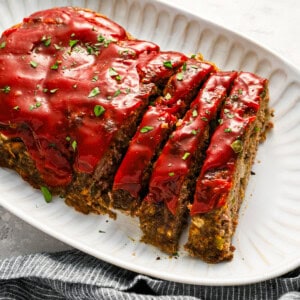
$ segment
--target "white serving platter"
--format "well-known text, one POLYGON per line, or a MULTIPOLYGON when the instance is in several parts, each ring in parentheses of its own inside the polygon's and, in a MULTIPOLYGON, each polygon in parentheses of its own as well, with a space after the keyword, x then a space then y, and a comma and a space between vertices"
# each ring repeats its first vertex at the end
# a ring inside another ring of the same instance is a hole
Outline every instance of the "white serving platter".
MULTIPOLYGON (((123 0, 51 1, 1 0, 0 5, 0 31, 22 21, 24 17, 35 11, 55 6, 72 5, 91 8, 108 16, 122 25, 137 38, 154 41, 165 50, 174 50, 189 53, 201 52, 207 60, 213 61, 224 70, 234 69, 254 72, 269 79, 271 104, 275 111, 274 121, 275 125, 266 142, 260 146, 253 170, 256 175, 251 177, 244 203, 240 212, 240 220, 233 242, 236 248, 234 260, 213 266, 190 257, 181 249, 177 258, 171 258, 152 247, 139 242, 141 234, 136 220, 119 214, 118 219, 114 221, 105 216, 83 215, 66 206, 62 200, 57 198, 50 204, 45 203, 40 192, 33 189, 11 170, 0 169, 0 205, 27 222, 50 235, 70 245, 102 260, 133 271, 159 278, 178 282, 205 285, 235 285, 257 282, 283 274, 300 265, 300 83, 300 72, 280 57, 250 40, 177 8, 168 6, 160 2, 148 0, 143 1, 123 0)), ((183 235, 181 245, 185 243, 183 235)))

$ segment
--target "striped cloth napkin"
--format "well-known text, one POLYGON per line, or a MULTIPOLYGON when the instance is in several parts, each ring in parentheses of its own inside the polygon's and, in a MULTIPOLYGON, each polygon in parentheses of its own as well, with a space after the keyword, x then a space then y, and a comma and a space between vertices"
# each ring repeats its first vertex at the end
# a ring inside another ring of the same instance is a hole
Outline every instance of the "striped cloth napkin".
POLYGON ((133 299, 140 300, 161 299, 165 300, 222 299, 267 299, 278 299, 283 300, 300 299, 300 268, 281 277, 252 285, 220 287, 200 286, 170 282, 152 278, 116 267, 76 250, 71 250, 55 253, 46 253, 29 255, 0 260, 0 299, 40 299, 44 300, 51 299, 93 300, 94 299, 129 300, 133 299))

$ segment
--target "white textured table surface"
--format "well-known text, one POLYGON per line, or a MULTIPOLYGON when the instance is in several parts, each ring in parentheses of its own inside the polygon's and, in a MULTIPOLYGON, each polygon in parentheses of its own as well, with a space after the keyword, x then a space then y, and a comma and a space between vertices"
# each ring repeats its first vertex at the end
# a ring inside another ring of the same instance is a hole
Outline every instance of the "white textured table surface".
MULTIPOLYGON (((160 0, 163 2, 177 5, 182 8, 220 25, 249 37, 253 40, 276 52, 300 69, 300 0, 262 0, 258 1, 222 0, 199 1, 191 0, 160 0)), ((8 257, 26 253, 33 253, 43 251, 56 251, 70 248, 68 246, 50 237, 19 219, 8 212, 0 206, 0 258, 8 257)), ((61 1, 62 6, 67 1, 61 1)))

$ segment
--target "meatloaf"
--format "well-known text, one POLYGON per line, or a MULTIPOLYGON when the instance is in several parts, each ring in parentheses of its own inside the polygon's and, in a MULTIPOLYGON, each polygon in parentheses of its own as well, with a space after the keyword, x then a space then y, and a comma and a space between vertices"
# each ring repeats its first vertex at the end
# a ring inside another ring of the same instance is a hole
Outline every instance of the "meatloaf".
POLYGON ((233 254, 232 238, 238 219, 238 211, 243 199, 250 171, 259 142, 263 137, 268 124, 269 117, 267 80, 251 73, 235 71, 225 72, 199 57, 188 57, 184 54, 172 51, 161 51, 157 44, 133 38, 124 28, 102 15, 86 9, 70 7, 61 7, 38 12, 24 19, 22 23, 6 30, 0 38, 0 166, 14 169, 33 187, 41 190, 47 202, 51 201, 52 195, 59 195, 64 198, 67 204, 84 213, 107 214, 114 218, 117 210, 139 217, 144 242, 154 245, 169 254, 176 253, 181 232, 190 219, 189 237, 185 247, 191 255, 212 263, 231 259, 233 254))
POLYGON ((214 133, 207 151, 205 160, 196 184, 196 190, 193 202, 190 206, 191 222, 188 241, 185 247, 192 256, 196 256, 209 263, 214 263, 232 259, 234 248, 232 244, 232 239, 238 220, 238 214, 243 198, 259 142, 264 138, 269 122, 270 112, 268 108, 269 95, 268 95, 267 80, 250 73, 241 72, 236 79, 230 94, 225 103, 220 118, 221 122, 214 133))
POLYGON ((176 129, 171 135, 168 141, 162 150, 154 166, 149 185, 149 191, 142 204, 139 211, 140 225, 143 232, 143 241, 153 244, 162 250, 170 254, 176 253, 178 249, 178 243, 180 235, 187 221, 188 212, 187 208, 194 190, 195 182, 194 178, 200 168, 209 139, 210 131, 217 116, 220 108, 227 94, 236 75, 236 72, 217 72, 209 77, 195 99, 192 103, 190 109, 178 124, 176 129))

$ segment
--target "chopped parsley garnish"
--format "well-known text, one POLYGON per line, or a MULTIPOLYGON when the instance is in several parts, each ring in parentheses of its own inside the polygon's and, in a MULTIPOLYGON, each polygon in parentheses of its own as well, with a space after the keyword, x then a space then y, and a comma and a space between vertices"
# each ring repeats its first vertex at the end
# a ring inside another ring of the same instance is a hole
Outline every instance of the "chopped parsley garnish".
POLYGON ((51 66, 52 71, 53 70, 57 70, 58 69, 60 64, 61 64, 61 61, 56 61, 54 65, 51 66))
POLYGON ((186 61, 185 63, 184 61, 182 68, 183 71, 186 71, 187 67, 186 61))
POLYGON ((192 54, 190 57, 193 59, 196 58, 196 54, 192 54))
POLYGON ((186 160, 190 155, 190 153, 189 152, 185 152, 183 156, 182 157, 183 160, 186 160))
POLYGON ((144 126, 144 127, 140 129, 141 134, 142 133, 146 133, 153 130, 155 128, 152 126, 144 126))
POLYGON ((98 75, 96 75, 92 78, 92 82, 96 82, 98 79, 98 75))
POLYGON ((199 131, 200 130, 196 130, 194 129, 190 132, 194 135, 197 135, 199 131))
POLYGON ((72 48, 80 41, 78 40, 70 40, 69 42, 69 46, 72 48))
POLYGON ((52 201, 52 195, 47 187, 43 186, 41 186, 40 189, 43 195, 46 202, 49 203, 52 201))
POLYGON ((78 141, 74 140, 71 145, 74 151, 76 151, 77 146, 77 142, 78 141))
POLYGON ((103 43, 103 45, 106 49, 108 47, 110 43, 115 41, 114 39, 110 38, 105 38, 104 36, 100 35, 97 37, 97 39, 99 43, 103 43))
POLYGON ((51 37, 49 37, 43 36, 41 40, 46 47, 47 47, 51 45, 51 37))
POLYGON ((103 106, 99 105, 95 105, 94 109, 94 113, 96 117, 98 117, 104 113, 105 112, 105 108, 103 106))
POLYGON ((3 93, 7 94, 11 91, 11 87, 7 85, 8 86, 4 86, 1 90, 3 93))
POLYGON ((45 87, 43 90, 44 93, 47 93, 48 91, 47 87, 46 89, 45 87))
POLYGON ((117 76, 118 74, 118 73, 115 69, 111 67, 110 69, 109 67, 109 71, 108 71, 110 76, 113 77, 113 76, 117 76))
POLYGON ((56 89, 51 89, 50 92, 52 94, 56 93, 58 90, 58 88, 54 88, 56 89))
POLYGON ((105 37, 104 37, 101 35, 100 34, 97 38, 98 42, 103 43, 105 41, 105 37))
POLYGON ((235 153, 238 153, 242 151, 243 147, 242 141, 238 139, 234 141, 231 145, 231 147, 235 153))
POLYGON ((181 72, 176 75, 176 79, 179 81, 182 81, 183 79, 183 73, 181 72))
POLYGON ((170 172, 167 174, 171 177, 172 177, 176 174, 174 172, 170 172))
POLYGON ((232 132, 232 129, 230 128, 226 128, 225 127, 224 132, 228 133, 232 132))
POLYGON ((239 95, 243 94, 243 90, 241 89, 239 89, 238 92, 239 95))
POLYGON ((163 64, 166 68, 172 69, 173 68, 172 63, 171 61, 164 61, 163 64))
POLYGON ((196 69, 198 69, 198 66, 196 65, 191 65, 191 68, 196 69))
POLYGON ((93 88, 90 92, 88 96, 88 98, 91 98, 96 96, 101 93, 100 92, 100 91, 99 87, 94 87, 96 88, 93 88))
POLYGON ((57 50, 60 50, 61 48, 61 46, 56 44, 54 44, 54 48, 57 50))
POLYGON ((223 124, 223 119, 218 119, 218 122, 220 125, 223 124))
POLYGON ((202 120, 206 122, 209 120, 205 117, 201 117, 201 121, 202 120))
POLYGON ((30 66, 34 68, 36 68, 38 65, 38 63, 34 61, 30 61, 30 66))
POLYGON ((236 94, 234 94, 229 97, 233 100, 238 100, 239 96, 236 94))
POLYGON ((4 49, 6 47, 6 43, 4 40, 0 45, 0 49, 4 49))
POLYGON ((119 89, 114 93, 113 97, 116 97, 121 94, 121 90, 119 89))
POLYGON ((118 81, 120 81, 122 78, 119 74, 114 78, 118 81))
POLYGON ((126 92, 128 95, 131 91, 131 89, 130 88, 126 88, 126 92))
POLYGON ((168 93, 163 97, 167 100, 170 100, 172 97, 170 93, 168 93))
POLYGON ((197 110, 193 110, 192 115, 193 117, 197 117, 198 115, 198 114, 197 110))
POLYGON ((34 104, 30 105, 29 110, 30 108, 30 112, 31 111, 40 107, 41 106, 41 102, 37 102, 34 104))
POLYGON ((66 139, 66 141, 70 141, 71 140, 70 136, 67 136, 66 139))

